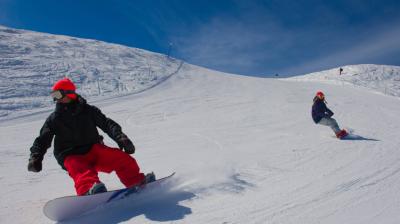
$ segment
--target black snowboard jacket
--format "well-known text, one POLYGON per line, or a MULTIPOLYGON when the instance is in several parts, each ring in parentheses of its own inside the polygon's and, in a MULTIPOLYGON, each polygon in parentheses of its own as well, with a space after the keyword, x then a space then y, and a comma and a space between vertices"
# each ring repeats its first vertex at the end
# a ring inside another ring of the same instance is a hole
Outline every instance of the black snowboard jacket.
POLYGON ((93 145, 102 141, 102 136, 99 135, 97 128, 98 127, 111 137, 116 143, 122 133, 121 126, 111 119, 106 117, 97 107, 87 104, 85 99, 78 95, 78 99, 74 102, 65 104, 57 102, 55 111, 49 115, 40 131, 40 135, 35 140, 32 147, 30 149, 32 157, 42 160, 44 155, 51 144, 54 136, 54 155, 60 165, 65 169, 64 164, 65 158, 70 155, 80 155, 88 153, 93 145))

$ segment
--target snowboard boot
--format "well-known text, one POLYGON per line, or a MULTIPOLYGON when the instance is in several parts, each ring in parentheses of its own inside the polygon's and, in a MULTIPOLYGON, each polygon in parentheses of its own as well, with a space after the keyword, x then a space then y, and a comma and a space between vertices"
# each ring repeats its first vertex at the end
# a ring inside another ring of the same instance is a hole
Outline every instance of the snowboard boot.
POLYGON ((337 133, 336 134, 337 138, 342 139, 348 135, 347 131, 343 129, 344 130, 342 130, 337 133))
POLYGON ((100 193, 107 192, 107 190, 104 184, 105 183, 100 182, 99 183, 95 183, 85 195, 91 195, 100 193))
POLYGON ((153 182, 157 179, 156 178, 154 172, 152 172, 147 174, 146 174, 144 179, 141 184, 142 185, 153 182))

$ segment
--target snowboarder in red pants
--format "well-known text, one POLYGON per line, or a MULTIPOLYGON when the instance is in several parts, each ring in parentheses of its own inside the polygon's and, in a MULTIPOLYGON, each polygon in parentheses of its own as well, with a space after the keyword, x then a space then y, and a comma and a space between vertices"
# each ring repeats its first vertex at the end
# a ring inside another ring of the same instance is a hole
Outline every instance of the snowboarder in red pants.
POLYGON ((76 88, 73 82, 66 78, 56 82, 52 88, 51 95, 56 103, 55 111, 48 117, 40 131, 40 135, 35 140, 30 150, 31 152, 28 165, 28 170, 34 172, 40 172, 42 169, 42 160, 54 137, 54 154, 58 162, 68 173, 74 181, 77 194, 82 195, 99 193, 107 191, 106 187, 99 179, 98 172, 104 172, 108 173, 115 171, 121 182, 127 187, 143 184, 147 179, 155 179, 154 173, 146 176, 141 172, 135 159, 129 155, 135 153, 135 148, 132 142, 122 131, 120 125, 111 119, 106 117, 97 107, 87 104, 85 99, 75 92, 76 88), (101 129, 113 139, 118 144, 119 148, 112 148, 103 144, 102 137, 98 132, 97 127, 101 129))
POLYGON ((313 100, 312 113, 312 117, 315 123, 331 127, 331 128, 334 132, 336 136, 336 137, 341 139, 348 135, 348 134, 345 129, 341 130, 336 120, 331 117, 335 114, 326 106, 325 96, 323 92, 320 91, 319 90, 313 100))

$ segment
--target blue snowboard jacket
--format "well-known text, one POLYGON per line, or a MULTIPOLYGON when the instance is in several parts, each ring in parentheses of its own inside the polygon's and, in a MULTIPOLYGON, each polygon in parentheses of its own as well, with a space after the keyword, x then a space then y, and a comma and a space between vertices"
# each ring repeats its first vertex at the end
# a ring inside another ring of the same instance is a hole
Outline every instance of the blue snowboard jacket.
POLYGON ((319 123, 322 118, 326 117, 330 117, 334 115, 334 113, 328 108, 327 107, 324 101, 317 98, 318 99, 314 99, 314 103, 312 107, 312 117, 315 123, 319 123))

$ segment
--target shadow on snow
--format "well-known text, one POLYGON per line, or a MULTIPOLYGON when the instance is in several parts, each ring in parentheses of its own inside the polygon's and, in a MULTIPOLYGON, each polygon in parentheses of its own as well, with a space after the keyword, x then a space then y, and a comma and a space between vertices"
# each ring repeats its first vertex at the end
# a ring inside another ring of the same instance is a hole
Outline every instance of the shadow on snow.
POLYGON ((179 202, 191 199, 195 197, 194 193, 183 191, 164 191, 156 192, 143 198, 136 198, 132 199, 128 198, 127 200, 119 201, 111 205, 108 205, 98 209, 78 218, 69 220, 67 221, 59 222, 59 224, 79 223, 94 223, 98 224, 103 223, 111 224, 123 222, 129 220, 138 216, 143 215, 148 219, 154 221, 165 222, 179 220, 183 219, 186 215, 190 215, 192 212, 191 208, 179 205, 179 202))
POLYGON ((363 137, 359 135, 351 134, 349 134, 349 135, 342 139, 340 140, 356 140, 371 141, 381 141, 377 139, 363 137))

